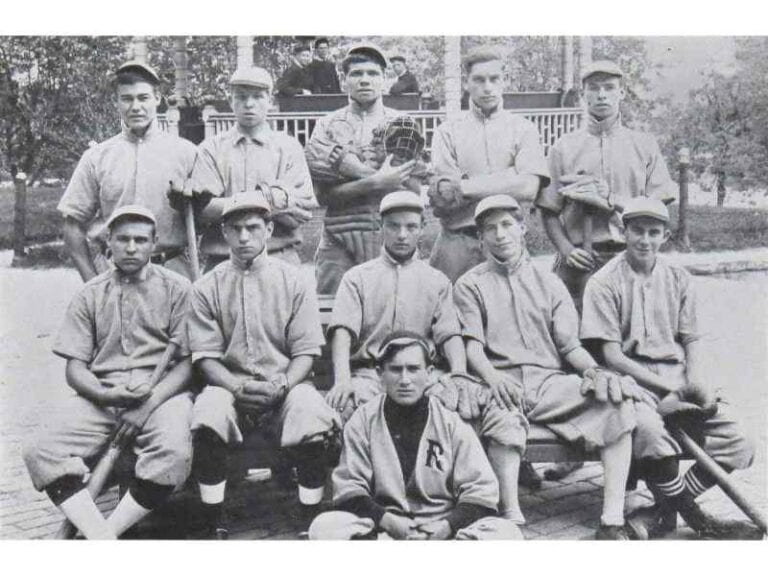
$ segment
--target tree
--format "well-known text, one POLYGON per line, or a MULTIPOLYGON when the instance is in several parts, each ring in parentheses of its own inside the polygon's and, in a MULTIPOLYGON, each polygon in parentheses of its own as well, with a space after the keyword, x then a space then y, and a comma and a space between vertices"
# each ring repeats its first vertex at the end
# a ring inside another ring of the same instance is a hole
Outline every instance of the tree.
POLYGON ((115 69, 123 59, 126 47, 126 39, 117 37, 70 37, 20 36, 0 38, 0 149, 3 167, 8 171, 13 167, 26 173, 32 181, 39 179, 43 174, 65 178, 70 176, 73 164, 87 147, 90 140, 101 140, 114 133, 120 124, 107 71, 115 69))

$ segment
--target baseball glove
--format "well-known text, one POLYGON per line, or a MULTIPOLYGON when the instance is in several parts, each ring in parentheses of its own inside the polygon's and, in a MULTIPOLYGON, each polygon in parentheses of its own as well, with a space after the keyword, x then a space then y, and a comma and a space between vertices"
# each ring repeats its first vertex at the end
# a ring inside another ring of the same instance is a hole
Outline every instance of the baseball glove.
POLYGON ((451 373, 441 376, 437 384, 430 389, 430 394, 438 398, 445 407, 452 411, 457 412, 465 420, 472 420, 478 418, 488 401, 487 391, 480 381, 466 374, 451 373))
POLYGON ((613 213, 614 207, 609 187, 604 180, 589 176, 586 176, 572 183, 559 189, 559 193, 566 198, 571 200, 596 209, 613 213))
POLYGON ((261 414, 269 410, 284 399, 288 390, 288 386, 287 379, 283 373, 274 377, 269 381, 252 379, 245 382, 235 396, 238 407, 247 413, 261 414))

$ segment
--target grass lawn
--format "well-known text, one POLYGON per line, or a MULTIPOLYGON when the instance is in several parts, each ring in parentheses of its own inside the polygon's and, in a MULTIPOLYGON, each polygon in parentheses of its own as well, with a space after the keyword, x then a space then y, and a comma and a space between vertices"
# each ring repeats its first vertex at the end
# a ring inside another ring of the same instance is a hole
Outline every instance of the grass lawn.
MULTIPOLYGON (((689 234, 693 252, 703 252, 721 250, 734 250, 768 246, 768 211, 751 208, 719 208, 711 206, 691 206, 689 216, 689 234)), ((58 187, 28 188, 26 231, 28 246, 61 239, 62 219, 55 208, 64 190, 58 187)), ((12 248, 14 200, 13 189, 0 189, 0 249, 12 248)), ((529 210, 527 240, 529 251, 534 255, 551 253, 553 249, 543 230, 538 212, 529 210)), ((321 228, 319 215, 304 228, 305 241, 301 249, 302 261, 311 261, 320 236, 321 228)), ((426 230, 421 243, 421 253, 425 256, 429 254, 439 230, 439 222, 428 213, 426 230)), ((61 251, 57 249, 43 251, 46 255, 43 260, 58 259, 61 251)), ((676 205, 671 207, 672 222, 677 222, 678 210, 676 205)), ((675 249, 671 241, 666 249, 675 249)), ((34 250, 30 260, 36 261, 34 250)))

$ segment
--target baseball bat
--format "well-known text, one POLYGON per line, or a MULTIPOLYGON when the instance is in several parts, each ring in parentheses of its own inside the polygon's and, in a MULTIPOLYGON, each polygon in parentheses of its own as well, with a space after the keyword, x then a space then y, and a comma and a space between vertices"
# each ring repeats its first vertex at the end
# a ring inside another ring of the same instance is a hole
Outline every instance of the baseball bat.
POLYGON ((193 202, 191 186, 191 180, 187 180, 184 186, 184 209, 186 236, 190 262, 194 281, 198 280, 201 275, 197 240, 194 217, 193 202))
POLYGON ((765 517, 758 507, 749 501, 728 473, 683 430, 676 427, 672 431, 680 443, 689 453, 699 465, 714 478, 717 484, 723 491, 765 534, 768 530, 765 517))
MULTIPOLYGON (((86 488, 94 500, 101 494, 123 450, 129 442, 115 443, 113 438, 110 442, 108 449, 94 468, 89 478, 86 488)), ((150 391, 157 385, 166 371, 177 351, 179 346, 171 341, 166 348, 163 355, 153 371, 149 381, 150 391)), ((77 528, 66 518, 62 523, 57 533, 57 539, 73 539, 77 532, 77 528)))

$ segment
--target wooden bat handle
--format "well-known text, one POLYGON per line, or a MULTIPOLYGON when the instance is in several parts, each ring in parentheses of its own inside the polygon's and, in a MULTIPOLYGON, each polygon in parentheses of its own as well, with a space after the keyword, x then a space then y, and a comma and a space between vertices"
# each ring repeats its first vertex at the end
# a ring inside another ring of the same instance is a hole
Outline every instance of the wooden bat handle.
MULTIPOLYGON (((125 443, 117 444, 110 440, 109 447, 94 468, 85 487, 94 499, 101 494, 125 446, 125 443)), ((150 391, 159 383, 178 350, 178 344, 169 342, 159 362, 156 366, 149 380, 150 391)), ((73 539, 77 532, 77 528, 66 518, 62 523, 57 533, 56 539, 73 539)))
POLYGON ((592 252, 593 242, 594 211, 589 207, 585 207, 583 225, 583 249, 589 252, 592 252))
POLYGON ((717 484, 723 491, 764 533, 768 532, 765 517, 758 507, 749 502, 732 478, 722 469, 718 463, 697 444, 691 438, 685 431, 678 428, 673 431, 679 442, 690 454, 699 465, 714 478, 717 484))
POLYGON ((192 199, 185 197, 184 202, 184 206, 185 224, 189 257, 192 270, 193 280, 198 280, 201 274, 195 226, 192 199))

